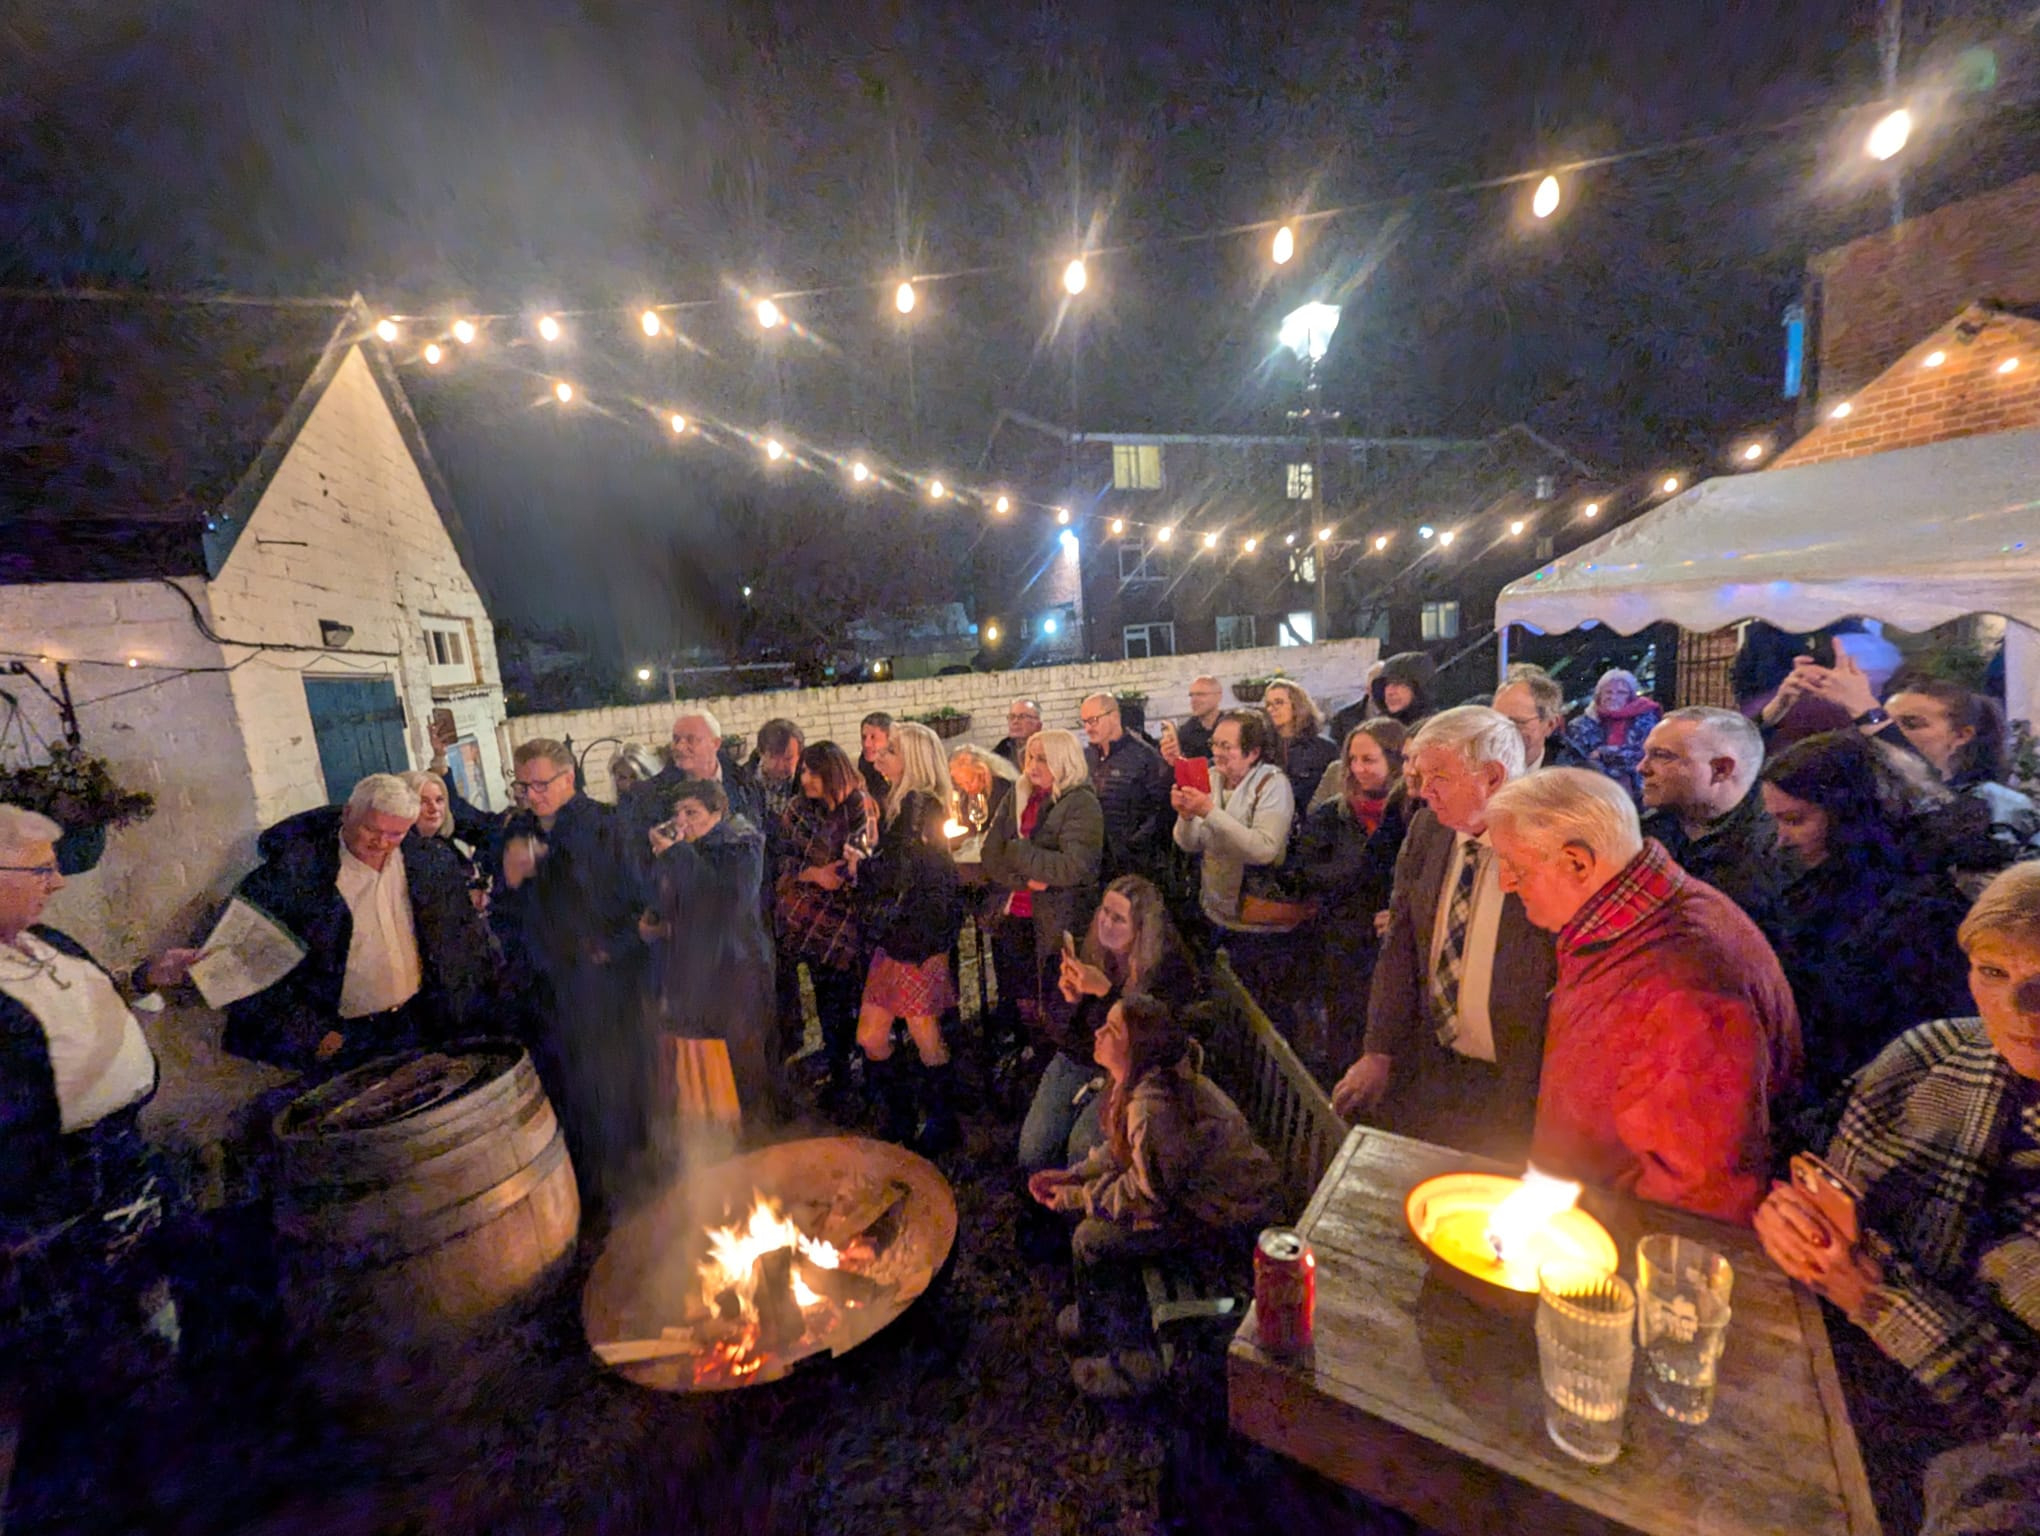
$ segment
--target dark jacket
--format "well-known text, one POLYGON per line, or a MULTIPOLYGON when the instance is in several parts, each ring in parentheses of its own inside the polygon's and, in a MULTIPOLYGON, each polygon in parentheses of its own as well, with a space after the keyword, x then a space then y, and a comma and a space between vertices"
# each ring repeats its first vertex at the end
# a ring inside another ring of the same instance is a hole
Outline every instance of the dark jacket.
MULTIPOLYGON (((154 1091, 95 1125, 65 1134, 44 1024, 11 997, 0 993, 0 1248, 14 1245, 35 1230, 105 1206, 134 1182, 143 1153, 135 1116, 154 1091)), ((30 931, 53 948, 72 958, 92 961, 90 953, 61 932, 37 925, 30 931)), ((4 1322, 5 1306, 0 1303, 0 1322, 4 1322)))
POLYGON ((763 921, 760 891, 764 867, 765 838, 748 820, 727 816, 696 842, 680 842, 654 860, 659 894, 657 914, 669 932, 652 947, 660 985, 664 1029, 686 1038, 729 1039, 748 1029, 763 1037, 775 1013, 774 950, 763 921))
POLYGON ((2040 811, 2027 795, 1981 775, 1954 780, 1949 786, 1955 793, 1954 801, 1932 816, 1926 838, 1937 846, 1937 858, 1957 872, 1959 882, 1974 895, 1997 872, 2019 861, 2040 857, 2040 811))
POLYGON ((1339 710, 1330 723, 1330 737, 1336 743, 1343 742, 1351 728, 1366 719, 1387 716, 1412 729, 1437 709, 1432 694, 1437 666, 1424 652, 1398 653, 1385 659, 1381 671, 1370 685, 1367 696, 1339 710), (1401 712, 1391 712, 1385 704, 1385 689, 1390 682, 1400 682, 1412 688, 1414 701, 1401 712))
POLYGON ((1776 827, 1755 786, 1735 808, 1708 825, 1701 835, 1689 838, 1677 813, 1665 809, 1649 811, 1642 819, 1644 835, 1655 838, 1688 874, 1716 888, 1732 899, 1760 928, 1772 924, 1789 869, 1778 844, 1776 827))
POLYGON ((1403 786, 1399 783, 1389 795, 1380 824, 1371 834, 1354 815, 1343 796, 1321 806, 1304 820, 1286 876, 1292 888, 1319 904, 1313 927, 1355 938, 1365 935, 1364 951, 1371 957, 1375 948, 1373 916, 1389 907, 1396 864, 1414 809, 1403 786))
POLYGON ((1181 756, 1187 758, 1209 758, 1211 754, 1211 740, 1216 721, 1211 725, 1206 725, 1193 716, 1183 720, 1176 727, 1178 747, 1181 756))
POLYGON ((1128 872, 1151 874, 1163 860, 1174 813, 1169 797, 1174 782, 1173 771, 1155 748, 1129 731, 1113 744, 1109 755, 1088 744, 1084 750, 1092 786, 1104 814, 1104 876, 1109 879, 1128 872))
MULTIPOLYGON (((352 935, 352 915, 339 892, 341 806, 328 806, 298 814, 266 830, 257 841, 264 862, 241 881, 237 893, 290 930, 307 949, 303 960, 272 987, 228 1006, 223 1046, 232 1053, 299 1070, 313 1065, 318 1041, 341 1026, 338 1010, 352 935)), ((422 974, 420 997, 450 1036, 481 1028, 494 965, 488 930, 469 897, 464 865, 441 841, 410 835, 400 845, 422 974)), ((349 1040, 346 1054, 354 1059, 380 1042, 349 1040)))
POLYGON ((1322 734, 1288 740, 1284 745, 1283 769, 1290 782, 1296 814, 1293 824, 1294 834, 1300 836, 1306 820, 1306 812, 1318 789, 1326 771, 1339 757, 1338 747, 1322 734))
MULTIPOLYGON (((987 878, 1011 891, 1026 889, 1029 881, 1040 881, 1049 889, 1031 892, 1037 964, 1042 963, 1059 948, 1062 933, 1082 934, 1099 895, 1107 827, 1099 797, 1087 783, 1071 787, 1043 811, 1031 837, 1021 837, 1013 804, 992 819, 984 840, 983 867, 987 878)), ((1016 798, 1033 790, 1024 783, 1015 789, 1016 798)))
POLYGON ((1427 808, 1415 813, 1397 862, 1389 910, 1392 916, 1374 970, 1363 1049, 1395 1058, 1390 1093, 1392 1128, 1451 1145, 1520 1161, 1531 1133, 1542 1063, 1549 996, 1556 978, 1555 937, 1532 926, 1516 894, 1504 896, 1489 1003, 1496 1058, 1493 1064, 1465 1061, 1437 1042, 1427 982, 1441 892, 1455 837, 1427 808))
POLYGON ((1022 765, 1025 741, 1009 735, 1000 740, 992 749, 993 754, 1004 759, 1016 769, 1020 769, 1022 765))
POLYGON ((1562 728, 1555 730, 1547 737, 1542 755, 1539 762, 1527 765, 1530 769, 1560 767, 1568 767, 1592 770, 1594 765, 1570 742, 1562 728))
POLYGON ((918 790, 910 794, 882 833, 878 850, 859 867, 857 885, 860 925, 868 944, 895 960, 915 966, 952 948, 961 928, 965 907, 957 871, 945 847, 931 844, 923 833, 931 825, 938 829, 947 812, 941 802, 918 790))
MULTIPOLYGON (((632 788, 622 805, 633 839, 631 853, 636 858, 639 845, 650 851, 644 836, 650 828, 673 817, 677 791, 693 777, 671 764, 654 777, 632 788)), ((741 816, 756 829, 766 826, 763 788, 755 776, 727 755, 718 757, 722 784, 728 800, 728 816, 741 816)))

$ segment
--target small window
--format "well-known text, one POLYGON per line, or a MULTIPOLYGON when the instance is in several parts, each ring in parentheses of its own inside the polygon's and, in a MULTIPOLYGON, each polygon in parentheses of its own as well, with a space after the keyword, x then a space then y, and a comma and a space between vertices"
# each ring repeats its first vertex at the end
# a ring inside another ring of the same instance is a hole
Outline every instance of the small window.
POLYGON ((1460 604, 1455 600, 1423 603, 1421 613, 1421 634, 1424 641, 1455 639, 1460 633, 1460 604))
POLYGON ((422 638, 428 665, 428 682, 434 688, 448 688, 477 685, 481 680, 475 662, 468 620, 449 617, 425 616, 422 621, 422 638))
POLYGON ((1133 584, 1159 582, 1166 579, 1160 554, 1138 545, 1120 544, 1118 548, 1119 573, 1122 583, 1133 584))
POLYGON ((1173 622, 1157 622, 1140 625, 1126 626, 1123 632, 1123 652, 1125 659, 1144 659, 1176 655, 1173 622))
POLYGON ((1308 645, 1314 643, 1314 615, 1306 610, 1287 614, 1279 627, 1278 646, 1308 645))
POLYGON ((1293 462, 1286 466, 1287 498, 1294 500, 1311 500, 1314 496, 1314 465, 1309 462, 1293 462))
POLYGON ((1289 570, 1292 581, 1307 585, 1315 585, 1318 573, 1317 556, 1314 548, 1289 551, 1289 570))
POLYGON ((1113 483, 1117 490, 1159 490, 1162 486, 1161 445, 1147 444, 1114 444, 1113 449, 1113 483))
POLYGON ((1551 536, 1541 536, 1536 540, 1535 553, 1535 558, 1541 562, 1547 562, 1553 559, 1555 555, 1555 538, 1551 536))
POLYGON ((1254 615, 1220 615, 1216 621, 1216 649, 1221 652, 1254 648, 1256 644, 1256 620, 1254 615))

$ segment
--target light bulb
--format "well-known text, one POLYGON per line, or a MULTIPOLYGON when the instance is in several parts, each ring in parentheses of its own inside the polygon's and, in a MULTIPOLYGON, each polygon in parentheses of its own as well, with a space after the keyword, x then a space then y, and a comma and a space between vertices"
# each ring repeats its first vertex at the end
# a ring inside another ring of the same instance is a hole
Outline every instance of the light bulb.
POLYGON ((1911 113, 1902 108, 1889 113, 1878 121, 1867 138, 1865 146, 1867 153, 1876 160, 1887 161, 1901 152, 1908 142, 1913 125, 1911 113))
POLYGON ((1451 530, 1447 530, 1438 535, 1438 541, 1441 547, 1448 547, 1455 541, 1456 533, 1451 530))
POLYGON ((1110 530, 1112 534, 1117 535, 1123 534, 1125 525, 1123 518, 1113 518, 1110 524, 1110 530))
POLYGON ((1526 524, 1523 519, 1517 519, 1510 522, 1509 529, 1511 536, 1519 536, 1524 532, 1526 524))
POLYGON ((554 387, 554 394, 561 404, 570 403, 574 397, 574 390, 572 385, 565 381, 558 381, 554 387))
POLYGON ((1533 195, 1532 210, 1534 216, 1541 220, 1549 217, 1558 208, 1561 198, 1560 183, 1555 175, 1546 175, 1538 184, 1533 195))
POLYGON ((452 328, 455 339, 464 345, 473 343, 477 335, 477 328, 472 321, 465 319, 459 319, 454 324, 452 328))
POLYGON ((651 668, 647 667, 639 667, 636 673, 637 679, 641 682, 649 682, 653 676, 653 672, 651 668))
POLYGON ((562 329, 558 320, 550 315, 544 315, 539 318, 536 328, 542 339, 549 342, 558 340, 562 334, 562 329))
POLYGON ((1062 507, 1056 509, 1057 517, 1057 521, 1059 525, 1067 526, 1070 521, 1071 514, 1068 508, 1062 507))
POLYGON ((1273 239, 1271 253, 1272 261, 1277 265, 1284 265, 1292 259, 1295 249, 1295 237, 1293 229, 1287 224, 1278 229, 1273 239))
POLYGON ((1600 505, 1596 502, 1589 502, 1582 508, 1584 518, 1591 519, 1596 518, 1600 510, 1600 505))
POLYGON ((2006 359, 1998 365, 1996 372, 2003 376, 2013 373, 2019 368, 2020 362, 2019 358, 2015 356, 2006 359))
POLYGON ((1254 553, 1258 547, 1258 538, 1250 536, 1243 540, 1243 551, 1248 554, 1254 553))
POLYGON ((1675 494, 1679 489, 1681 482, 1677 476, 1667 476, 1661 484, 1661 491, 1667 495, 1675 494))
POLYGON ((653 309, 647 309, 640 315, 640 325, 646 337, 657 337, 663 328, 660 316, 653 309))
POLYGON ((748 585, 744 585, 741 589, 741 594, 744 599, 748 600, 752 595, 753 588, 748 585))
POLYGON ((928 490, 929 499, 935 501, 943 499, 947 493, 947 488, 940 479, 931 480, 928 490))
POLYGON ((1429 524, 1420 525, 1418 532, 1420 540, 1430 541, 1435 535, 1436 530, 1429 524))
POLYGON ((131 657, 126 660, 126 666, 131 669, 138 668, 140 664, 137 658, 131 657))
POLYGON ((392 343, 396 341, 400 333, 399 328, 394 321, 384 318, 375 325, 375 332, 379 339, 386 343, 392 343))
POLYGON ((1331 541, 1334 529, 1330 526, 1324 526, 1319 529, 1317 535, 1318 541, 1322 543, 1331 541))
POLYGON ((916 293, 911 282, 903 281, 898 284, 895 295, 895 307, 901 315, 911 314, 916 304, 916 293))
POLYGON ((1831 419, 1838 420, 1845 419, 1853 413, 1853 403, 1845 400, 1836 405, 1830 413, 1831 419))
POLYGON ((1752 442, 1743 451, 1742 456, 1745 462, 1754 463, 1762 458, 1765 450, 1761 443, 1752 442))
POLYGON ((1164 543, 1168 542, 1172 539, 1174 531, 1173 525, 1166 525, 1157 530, 1157 542, 1164 543))
POLYGON ((1936 349, 1925 356, 1922 360, 1922 367, 1929 369, 1939 368, 1947 361, 1947 355, 1944 350, 1936 349))
POLYGON ((1388 535, 1384 534, 1382 535, 1377 535, 1374 541, 1374 547, 1377 552, 1383 551, 1387 548, 1389 541, 1388 535))
POLYGON ((870 480, 871 472, 867 465, 860 461, 853 463, 851 473, 854 481, 861 484, 870 480))
POLYGON ((1066 266, 1062 279, 1064 288, 1069 295, 1076 296, 1084 292, 1088 283, 1088 274, 1086 264, 1082 258, 1073 258, 1066 266))
POLYGON ((1218 542, 1219 536, 1216 531, 1206 532, 1203 538, 1204 547, 1208 549, 1215 548, 1218 542))
POLYGON ((754 311, 760 327, 769 330, 780 326, 784 320, 784 316, 774 301, 768 298, 759 300, 754 311))
POLYGON ((1011 502, 1009 496, 1002 494, 995 499, 994 508, 995 512, 1002 514, 1008 513, 1011 508, 1011 502))
POLYGON ((987 624, 984 632, 986 641, 993 644, 998 641, 1000 634, 999 626, 995 623, 987 624))
POLYGON ((423 355, 424 361, 429 365, 435 366, 440 363, 444 355, 442 348, 436 343, 430 343, 424 348, 423 355))
POLYGON ((784 458, 786 454, 785 446, 775 438, 766 440, 765 451, 768 459, 775 462, 784 458))
POLYGON ((687 418, 681 414, 675 413, 670 418, 671 430, 677 435, 684 435, 688 428, 687 418))

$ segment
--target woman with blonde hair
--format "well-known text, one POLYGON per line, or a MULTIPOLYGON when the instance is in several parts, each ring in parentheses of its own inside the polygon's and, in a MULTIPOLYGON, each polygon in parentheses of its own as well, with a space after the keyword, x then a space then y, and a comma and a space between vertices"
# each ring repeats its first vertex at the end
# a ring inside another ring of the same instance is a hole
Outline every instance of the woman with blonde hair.
POLYGON ((1307 807, 1314 798, 1327 769, 1339 758, 1338 747, 1323 734, 1320 711, 1307 691, 1299 684, 1285 678, 1268 683, 1262 706, 1283 744, 1281 762, 1291 785, 1294 807, 1307 807))
POLYGON ((857 885, 859 925, 873 950, 855 1033, 866 1062, 866 1081, 882 1102, 886 1136, 930 1153, 948 1149, 957 1138, 951 1087, 953 1069, 939 1020, 957 1001, 949 961, 963 917, 961 888, 944 832, 950 788, 939 740, 925 724, 895 722, 872 764, 888 784, 884 827, 877 850, 867 857, 854 842, 845 846, 846 863, 857 885), (924 1092, 918 1095, 908 1065, 894 1059, 893 1024, 904 1018, 918 1055, 924 1092))

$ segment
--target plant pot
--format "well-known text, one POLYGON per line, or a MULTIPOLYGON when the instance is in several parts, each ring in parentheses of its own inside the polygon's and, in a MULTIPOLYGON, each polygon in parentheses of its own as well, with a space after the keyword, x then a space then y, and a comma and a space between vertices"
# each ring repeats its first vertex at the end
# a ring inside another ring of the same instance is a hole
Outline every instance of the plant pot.
POLYGON ((1242 682, 1233 684, 1233 695, 1238 702, 1246 704, 1257 704, 1264 698, 1267 686, 1265 682, 1242 682))
POLYGON ((935 717, 927 722, 930 727, 939 738, 948 739, 963 735, 970 729, 972 717, 968 714, 935 717))
POLYGON ((61 875, 68 877, 88 872, 95 868, 104 856, 108 827, 101 825, 67 827, 55 846, 56 863, 61 875))

